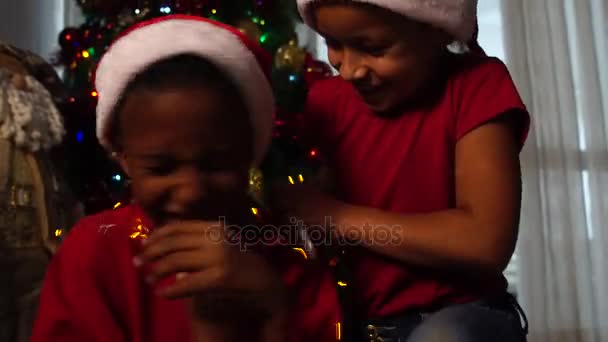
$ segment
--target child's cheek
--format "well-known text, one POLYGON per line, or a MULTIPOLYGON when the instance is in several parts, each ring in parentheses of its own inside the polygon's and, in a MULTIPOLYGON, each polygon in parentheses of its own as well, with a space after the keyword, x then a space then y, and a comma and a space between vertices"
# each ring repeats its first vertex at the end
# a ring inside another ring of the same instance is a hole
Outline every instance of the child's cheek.
POLYGON ((170 181, 159 177, 154 177, 143 176, 139 177, 133 178, 131 185, 134 199, 141 205, 145 207, 162 207, 162 201, 171 198, 170 194, 171 188, 170 181))

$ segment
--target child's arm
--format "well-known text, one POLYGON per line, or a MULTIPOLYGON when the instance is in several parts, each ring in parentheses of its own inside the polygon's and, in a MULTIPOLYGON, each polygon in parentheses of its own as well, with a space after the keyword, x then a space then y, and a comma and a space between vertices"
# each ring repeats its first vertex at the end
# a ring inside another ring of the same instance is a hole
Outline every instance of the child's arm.
POLYGON ((517 236, 521 196, 521 180, 519 160, 519 142, 515 139, 511 126, 500 122, 491 122, 472 131, 459 140, 456 149, 455 173, 456 189, 456 205, 454 209, 425 214, 405 215, 346 204, 310 189, 287 187, 279 196, 284 204, 289 205, 288 211, 299 217, 309 224, 323 224, 325 216, 331 216, 338 233, 347 236, 354 231, 359 236, 373 236, 374 227, 391 227, 392 243, 382 245, 371 243, 365 246, 377 252, 411 264, 448 270, 463 269, 493 273, 502 272, 513 252, 517 236))

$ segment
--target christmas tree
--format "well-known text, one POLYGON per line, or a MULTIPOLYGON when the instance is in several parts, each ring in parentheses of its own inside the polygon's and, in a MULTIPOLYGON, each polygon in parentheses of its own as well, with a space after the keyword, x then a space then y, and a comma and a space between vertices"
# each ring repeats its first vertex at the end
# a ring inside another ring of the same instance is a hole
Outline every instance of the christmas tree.
POLYGON ((84 204, 87 214, 110 208, 118 203, 128 201, 128 180, 119 168, 97 142, 95 134, 95 110, 97 95, 93 82, 96 65, 111 43, 126 29, 137 22, 171 14, 190 14, 213 19, 235 27, 257 41, 275 57, 272 78, 278 108, 275 118, 275 138, 269 160, 265 163, 264 175, 268 177, 285 177, 291 181, 300 182, 312 172, 319 157, 316 149, 310 147, 306 150, 299 145, 295 127, 302 111, 308 88, 312 82, 330 75, 332 70, 325 64, 316 60, 298 45, 294 26, 298 19, 294 0, 77 0, 86 18, 84 25, 64 29, 59 38, 61 49, 57 60, 64 68, 64 79, 70 91, 66 119, 67 136, 65 144, 67 158, 65 168, 74 191, 84 204))

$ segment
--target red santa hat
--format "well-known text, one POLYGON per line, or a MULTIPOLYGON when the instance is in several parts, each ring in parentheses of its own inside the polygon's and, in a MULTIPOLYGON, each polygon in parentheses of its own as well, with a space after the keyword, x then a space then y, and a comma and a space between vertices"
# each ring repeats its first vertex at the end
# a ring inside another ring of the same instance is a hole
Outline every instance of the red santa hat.
POLYGON ((116 106, 129 82, 137 75, 156 62, 178 55, 191 54, 204 58, 217 66, 233 81, 240 91, 249 110, 254 135, 254 164, 258 165, 264 157, 271 141, 273 117, 275 109, 273 92, 269 80, 271 57, 260 45, 250 40, 241 32, 229 26, 210 20, 193 16, 175 15, 160 18, 138 24, 129 30, 114 42, 100 62, 96 72, 95 86, 98 93, 97 118, 97 136, 102 146, 111 151, 113 147, 109 135, 116 106))
MULTIPOLYGON (((474 34, 476 29, 477 5, 478 0, 350 0, 354 2, 365 3, 377 6, 405 16, 412 19, 429 24, 442 29, 450 34, 458 41, 467 42, 474 38, 474 34)), ((309 26, 314 27, 314 19, 310 9, 310 5, 316 3, 323 3, 325 0, 297 0, 298 8, 300 13, 304 20, 309 26)))

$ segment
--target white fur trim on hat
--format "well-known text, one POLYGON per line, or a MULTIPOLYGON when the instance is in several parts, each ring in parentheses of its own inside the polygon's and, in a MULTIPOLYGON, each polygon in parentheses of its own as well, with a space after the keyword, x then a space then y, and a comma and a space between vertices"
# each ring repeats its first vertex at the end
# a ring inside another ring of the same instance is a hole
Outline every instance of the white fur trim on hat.
MULTIPOLYGON (((458 40, 466 42, 472 38, 475 29, 477 13, 477 4, 478 0, 353 0, 351 1, 371 4, 405 16, 412 19, 429 24, 442 29, 450 34, 458 40)), ((319 2, 323 2, 323 0, 297 0, 299 11, 304 20, 309 26, 314 27, 314 20, 310 11, 309 7, 312 3, 319 2)))
POLYGON ((235 33, 210 21, 186 19, 171 19, 155 23, 135 29, 116 41, 110 48, 98 65, 95 84, 98 94, 97 117, 97 136, 101 144, 108 150, 113 150, 109 136, 115 108, 129 82, 138 74, 153 64, 164 59, 183 54, 193 54, 205 58, 216 65, 232 79, 240 91, 249 110, 254 131, 254 164, 259 165, 263 159, 271 142, 273 118, 275 109, 273 93, 270 83, 254 54, 235 33))

